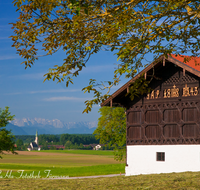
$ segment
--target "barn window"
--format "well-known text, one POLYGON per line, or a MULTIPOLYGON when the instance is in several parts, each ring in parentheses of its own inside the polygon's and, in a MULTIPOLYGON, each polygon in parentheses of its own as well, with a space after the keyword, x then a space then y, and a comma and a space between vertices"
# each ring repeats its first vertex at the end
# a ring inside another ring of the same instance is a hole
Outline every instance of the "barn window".
POLYGON ((156 155, 157 159, 155 160, 160 161, 165 161, 165 152, 156 152, 156 155))

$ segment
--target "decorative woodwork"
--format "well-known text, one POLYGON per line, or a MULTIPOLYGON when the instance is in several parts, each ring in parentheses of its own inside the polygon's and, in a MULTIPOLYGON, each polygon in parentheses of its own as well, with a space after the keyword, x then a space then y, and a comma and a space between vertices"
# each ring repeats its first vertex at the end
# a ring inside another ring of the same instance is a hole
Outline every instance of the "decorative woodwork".
POLYGON ((200 144, 199 123, 200 125, 199 112, 200 109, 199 104, 199 81, 195 76, 190 73, 185 72, 185 77, 182 69, 176 68, 177 72, 176 70, 170 78, 169 76, 159 82, 159 81, 154 80, 150 86, 155 86, 154 90, 148 95, 141 97, 139 101, 130 103, 127 107, 127 145, 140 145, 144 144, 148 145, 157 144, 200 144), (155 94, 159 89, 159 97, 155 94), (155 85, 156 81, 160 85, 155 85), (151 95, 153 91, 154 95, 151 95))
MULTIPOLYGON (((127 122, 127 145, 146 145, 191 144, 200 144, 200 90, 199 92, 200 84, 200 71, 195 70, 180 62, 171 57, 167 59, 161 57, 156 63, 152 63, 155 68, 150 67, 144 70, 140 73, 144 73, 146 80, 152 79, 148 87, 153 90, 148 94, 141 95, 140 97, 135 97, 133 101, 126 95, 128 86, 134 81, 133 79, 122 87, 112 95, 112 101, 111 105, 121 105, 126 108, 127 122), (152 78, 152 74, 154 74, 153 80, 152 78)), ((101 105, 109 105, 109 98, 101 105)))

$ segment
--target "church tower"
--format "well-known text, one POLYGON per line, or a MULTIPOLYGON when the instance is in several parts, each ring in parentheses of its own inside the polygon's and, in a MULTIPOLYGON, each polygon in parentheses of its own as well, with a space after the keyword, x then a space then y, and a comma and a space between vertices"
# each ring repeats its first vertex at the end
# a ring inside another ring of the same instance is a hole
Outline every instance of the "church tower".
POLYGON ((36 129, 35 143, 38 145, 38 134, 36 129))

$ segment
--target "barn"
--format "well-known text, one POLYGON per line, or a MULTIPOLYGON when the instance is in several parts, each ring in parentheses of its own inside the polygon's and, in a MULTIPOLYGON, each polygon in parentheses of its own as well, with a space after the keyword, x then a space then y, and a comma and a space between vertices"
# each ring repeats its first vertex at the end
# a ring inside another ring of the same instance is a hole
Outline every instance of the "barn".
POLYGON ((200 94, 199 90, 200 80, 200 58, 195 57, 170 55, 166 57, 163 55, 157 59, 114 93, 106 100, 100 106, 121 106, 126 108, 127 124, 126 144, 127 152, 126 169, 125 167, 126 176, 133 175, 144 174, 165 173, 191 171, 200 171, 200 94), (148 86, 150 90, 149 93, 137 96, 131 101, 129 94, 127 97, 127 93, 136 80, 142 77, 150 82, 148 86))

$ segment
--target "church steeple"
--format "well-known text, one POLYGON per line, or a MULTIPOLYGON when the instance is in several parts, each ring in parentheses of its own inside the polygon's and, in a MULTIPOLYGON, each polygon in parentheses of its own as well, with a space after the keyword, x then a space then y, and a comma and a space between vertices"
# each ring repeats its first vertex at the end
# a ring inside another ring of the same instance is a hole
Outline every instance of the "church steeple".
POLYGON ((38 134, 36 129, 35 143, 38 145, 38 134))

